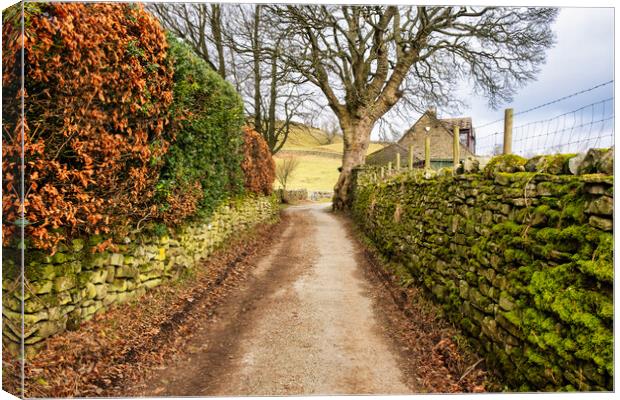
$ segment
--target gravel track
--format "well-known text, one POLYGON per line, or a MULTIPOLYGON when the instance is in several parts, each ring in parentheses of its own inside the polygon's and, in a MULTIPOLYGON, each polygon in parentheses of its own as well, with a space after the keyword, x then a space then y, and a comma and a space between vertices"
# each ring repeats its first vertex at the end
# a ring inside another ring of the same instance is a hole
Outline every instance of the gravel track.
POLYGON ((205 324, 197 326, 188 348, 190 356, 166 366, 149 379, 150 384, 140 395, 208 396, 215 395, 298 395, 321 394, 403 394, 419 392, 420 388, 412 387, 412 379, 404 379, 401 354, 385 332, 372 299, 372 284, 366 279, 360 264, 359 247, 355 245, 341 219, 331 213, 328 204, 289 207, 286 211, 290 220, 280 239, 267 255, 258 260, 256 267, 243 285, 209 316, 205 315, 205 324))

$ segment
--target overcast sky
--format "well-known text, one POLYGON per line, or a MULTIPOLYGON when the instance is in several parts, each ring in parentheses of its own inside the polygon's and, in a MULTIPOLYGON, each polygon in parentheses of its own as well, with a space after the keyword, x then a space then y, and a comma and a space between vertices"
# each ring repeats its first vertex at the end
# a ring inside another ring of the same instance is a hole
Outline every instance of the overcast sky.
MULTIPOLYGON (((553 28, 557 36, 557 45, 548 51, 546 64, 542 68, 537 80, 520 90, 514 97, 514 101, 506 107, 512 107, 516 113, 600 84, 612 80, 614 71, 614 17, 612 8, 562 8, 553 28)), ((581 135, 600 136, 607 137, 607 142, 613 129, 613 101, 606 101, 546 124, 533 125, 520 129, 516 134, 536 136, 535 130, 547 129, 554 131, 566 128, 553 139, 557 142, 567 141, 567 135, 580 135, 573 129, 568 129, 574 122, 573 118, 582 119, 577 125, 583 125, 581 135), (598 123, 591 127, 588 121, 592 120, 608 119, 606 123, 598 123), (591 130, 597 131, 594 135, 591 130)), ((613 97, 613 84, 609 84, 598 89, 522 115, 516 115, 514 123, 515 127, 575 110, 581 107, 613 97)), ((471 107, 463 110, 462 115, 471 116, 475 127, 502 118, 503 110, 489 110, 485 98, 473 98, 469 99, 471 107)), ((488 127, 477 129, 477 136, 481 138, 502 129, 502 122, 488 127)), ((538 146, 542 143, 529 143, 529 146, 538 146)), ((612 143, 598 143, 606 146, 612 143)))

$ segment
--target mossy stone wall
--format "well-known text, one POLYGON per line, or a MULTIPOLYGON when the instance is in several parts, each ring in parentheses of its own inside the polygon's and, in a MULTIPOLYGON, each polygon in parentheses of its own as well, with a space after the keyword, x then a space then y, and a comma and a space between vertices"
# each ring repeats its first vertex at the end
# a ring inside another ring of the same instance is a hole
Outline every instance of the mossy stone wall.
POLYGON ((613 390, 613 176, 601 174, 573 175, 557 170, 558 175, 542 172, 524 172, 525 168, 515 168, 523 172, 503 172, 502 160, 496 160, 483 173, 455 174, 448 172, 433 176, 429 173, 408 171, 377 182, 377 171, 366 167, 356 171, 352 212, 357 223, 385 257, 401 266, 403 281, 415 280, 425 287, 442 306, 448 318, 468 335, 472 343, 486 358, 491 368, 500 372, 509 388, 516 390, 613 390))
MULTIPOLYGON (((194 269, 199 260, 208 256, 234 234, 244 231, 259 223, 275 219, 279 212, 279 202, 276 196, 264 197, 251 196, 226 202, 215 211, 210 218, 190 223, 164 235, 145 235, 139 234, 116 243, 117 251, 92 252, 92 248, 103 239, 99 237, 74 240, 70 246, 62 246, 54 255, 26 252, 25 267, 25 280, 23 301, 25 329, 23 337, 28 351, 35 350, 47 337, 68 329, 76 329, 82 321, 89 320, 96 313, 102 312, 112 305, 136 298, 165 281, 175 280, 194 269)), ((3 343, 11 350, 19 351, 21 328, 22 287, 18 268, 15 264, 17 250, 4 248, 3 256, 3 343)))

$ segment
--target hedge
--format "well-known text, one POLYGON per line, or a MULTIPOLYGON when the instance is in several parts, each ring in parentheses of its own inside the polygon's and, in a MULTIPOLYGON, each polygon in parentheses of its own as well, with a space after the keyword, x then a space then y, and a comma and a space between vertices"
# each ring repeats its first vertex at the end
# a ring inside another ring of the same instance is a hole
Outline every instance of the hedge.
MULTIPOLYGON (((119 232, 155 212, 154 195, 162 158, 171 139, 166 128, 172 98, 172 73, 165 34, 157 20, 140 6, 132 4, 27 3, 25 7, 25 105, 24 138, 26 193, 24 205, 27 242, 37 248, 54 249, 61 240, 83 234, 110 233, 112 227, 119 232)), ((3 132, 3 243, 7 243, 15 230, 14 222, 20 217, 19 162, 21 151, 20 91, 21 41, 20 14, 17 7, 5 12, 3 28, 3 110, 5 121, 3 132)))
POLYGON ((168 41, 170 45, 170 57, 174 66, 174 102, 171 109, 174 126, 174 141, 165 157, 165 161, 157 187, 162 218, 168 223, 174 223, 195 213, 202 214, 209 213, 224 199, 230 195, 242 192, 244 179, 241 164, 243 157, 243 134, 241 129, 243 122, 243 104, 239 95, 230 84, 209 68, 208 64, 194 53, 190 46, 168 34, 168 41))
POLYGON ((269 194, 273 180, 273 159, 262 151, 264 146, 243 129, 243 105, 239 94, 183 42, 165 33, 155 18, 137 4, 27 3, 25 7, 25 102, 24 141, 26 189, 25 203, 21 204, 19 190, 22 122, 19 113, 21 101, 21 7, 10 8, 3 15, 3 112, 5 117, 3 135, 3 245, 9 245, 17 224, 26 224, 26 246, 55 252, 59 245, 75 237, 100 234, 110 238, 101 245, 100 251, 113 241, 112 236, 121 238, 137 228, 159 227, 161 222, 170 226, 189 218, 208 215, 225 199, 248 191, 269 194), (19 218, 22 206, 25 212, 25 222, 19 218))

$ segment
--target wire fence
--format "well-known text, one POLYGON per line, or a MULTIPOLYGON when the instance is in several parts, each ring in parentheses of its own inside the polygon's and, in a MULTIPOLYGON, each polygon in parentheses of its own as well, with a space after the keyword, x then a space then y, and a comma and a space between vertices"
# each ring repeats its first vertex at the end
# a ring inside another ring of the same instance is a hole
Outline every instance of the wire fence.
MULTIPOLYGON (((612 84, 612 80, 539 105, 520 112, 515 109, 512 132, 512 153, 528 157, 543 154, 570 153, 583 152, 590 148, 611 147, 614 142, 614 96, 601 97, 596 101, 574 106, 568 111, 547 111, 552 116, 545 118, 540 118, 540 112, 532 113, 555 104, 565 102, 570 99, 574 102, 588 93, 612 84)), ((476 155, 493 155, 502 153, 504 134, 504 118, 480 125, 474 128, 476 132, 476 155)))

